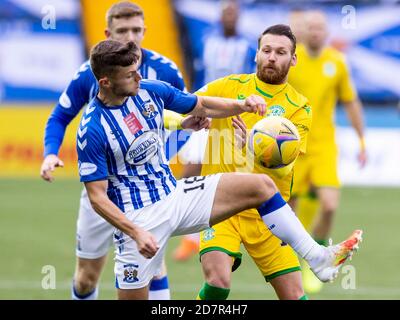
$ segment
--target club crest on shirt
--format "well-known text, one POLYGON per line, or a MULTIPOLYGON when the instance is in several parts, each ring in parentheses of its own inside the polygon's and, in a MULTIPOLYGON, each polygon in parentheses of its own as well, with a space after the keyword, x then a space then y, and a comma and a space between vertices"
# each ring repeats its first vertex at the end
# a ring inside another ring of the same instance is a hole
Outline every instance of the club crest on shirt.
POLYGON ((158 113, 155 108, 154 104, 153 104, 148 101, 146 101, 142 106, 143 109, 141 113, 147 119, 153 119, 158 113))
POLYGON ((125 265, 124 266, 124 276, 123 281, 129 283, 133 283, 139 281, 138 276, 137 278, 138 272, 138 271, 136 268, 140 267, 139 266, 135 264, 127 264, 125 265))
POLYGON ((203 241, 207 241, 212 240, 215 236, 215 229, 211 228, 206 228, 208 229, 204 230, 203 235, 203 241))
POLYGON ((274 105, 269 107, 267 112, 268 114, 268 116, 281 116, 285 113, 285 109, 282 106, 278 105, 274 105))
POLYGON ((133 141, 128 150, 126 154, 125 159, 129 164, 137 166, 138 165, 142 165, 149 161, 152 158, 157 155, 160 142, 159 136, 154 132, 148 131, 140 135, 133 141))
POLYGON ((334 63, 329 61, 323 65, 323 74, 328 77, 333 77, 336 73, 336 67, 334 63))

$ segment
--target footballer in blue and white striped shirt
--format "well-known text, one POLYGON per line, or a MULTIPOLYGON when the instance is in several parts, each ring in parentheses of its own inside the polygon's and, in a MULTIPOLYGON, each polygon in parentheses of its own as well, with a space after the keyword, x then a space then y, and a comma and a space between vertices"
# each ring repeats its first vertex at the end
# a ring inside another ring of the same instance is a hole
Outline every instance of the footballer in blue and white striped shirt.
POLYGON ((272 179, 265 174, 223 173, 201 177, 193 177, 176 181, 168 165, 163 146, 164 136, 163 116, 164 108, 195 116, 200 126, 206 117, 219 118, 232 116, 247 112, 257 112, 264 117, 267 105, 262 97, 253 94, 244 100, 199 96, 183 92, 164 82, 153 80, 142 80, 137 70, 137 49, 133 41, 125 44, 112 40, 105 40, 96 45, 91 52, 90 65, 99 83, 99 92, 89 105, 82 118, 77 137, 77 145, 80 179, 84 183, 93 209, 115 227, 115 241, 116 249, 115 266, 116 284, 119 299, 147 299, 149 281, 159 272, 168 239, 172 236, 201 231, 248 208, 257 208, 264 222, 274 235, 290 245, 303 258, 307 261, 314 272, 321 281, 331 281, 337 274, 340 266, 352 253, 361 238, 361 231, 354 232, 349 239, 335 246, 323 247, 316 243, 306 231, 289 206, 282 197, 272 179))

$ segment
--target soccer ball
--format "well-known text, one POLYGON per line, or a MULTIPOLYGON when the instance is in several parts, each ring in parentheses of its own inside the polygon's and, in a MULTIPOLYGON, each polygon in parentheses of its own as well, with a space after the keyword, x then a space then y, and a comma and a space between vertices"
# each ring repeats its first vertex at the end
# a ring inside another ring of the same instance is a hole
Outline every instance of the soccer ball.
POLYGON ((263 167, 270 169, 275 169, 284 167, 294 162, 299 154, 300 148, 300 136, 296 127, 291 121, 283 117, 275 116, 269 116, 257 122, 252 129, 249 135, 247 146, 251 155, 254 156, 254 161, 263 167))

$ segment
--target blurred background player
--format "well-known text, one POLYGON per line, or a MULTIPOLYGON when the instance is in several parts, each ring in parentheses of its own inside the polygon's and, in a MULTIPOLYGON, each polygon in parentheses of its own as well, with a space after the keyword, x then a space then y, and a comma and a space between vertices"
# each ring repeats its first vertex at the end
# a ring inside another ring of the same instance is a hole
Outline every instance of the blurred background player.
MULTIPOLYGON (((73 283, 72 294, 72 299, 96 299, 98 295, 97 285, 106 260, 107 254, 112 242, 113 227, 92 210, 85 188, 81 196, 77 229, 76 266, 73 283)), ((181 74, 175 64, 167 58, 156 52, 141 48, 141 44, 145 33, 144 14, 141 8, 135 4, 127 1, 114 4, 106 13, 107 28, 105 32, 106 37, 123 42, 133 41, 140 49, 139 56, 139 72, 143 78, 164 80, 180 90, 186 90, 181 74)), ((83 107, 97 94, 98 84, 87 61, 81 67, 60 98, 49 119, 46 128, 44 158, 41 169, 41 176, 48 181, 52 181, 52 172, 55 167, 62 167, 63 163, 58 154, 67 126, 78 114, 83 107)), ((165 265, 162 274, 151 283, 149 299, 170 299, 170 294, 165 265)), ((173 128, 180 125, 182 117, 174 113, 167 113, 173 128)))
MULTIPOLYGON (((313 123, 309 136, 307 154, 299 156, 296 162, 292 198, 291 203, 300 219, 308 230, 312 232, 317 242, 326 246, 333 226, 334 217, 339 201, 339 182, 337 168, 338 153, 335 138, 335 108, 338 100, 344 105, 347 115, 359 138, 359 158, 360 166, 364 166, 366 162, 366 149, 364 137, 364 127, 362 107, 352 82, 343 54, 326 44, 328 36, 327 22, 324 13, 320 11, 308 11, 304 16, 304 24, 303 45, 297 48, 298 64, 289 72, 289 83, 308 98, 313 109, 313 123), (312 199, 314 194, 319 201, 320 205, 320 213, 318 221, 313 225, 317 207, 317 201, 312 199), (298 208, 296 208, 297 197, 301 197, 298 208)), ((304 288, 308 293, 317 292, 323 287, 321 282, 308 272, 309 268, 304 268, 304 288)))
POLYGON ((289 13, 288 20, 289 25, 292 31, 296 38, 297 47, 298 46, 303 43, 304 39, 305 29, 305 15, 307 11, 301 8, 293 8, 289 13))
MULTIPOLYGON (((200 300, 219 299, 226 299, 230 291, 231 281, 231 273, 240 266, 242 254, 239 246, 243 244, 248 253, 253 259, 265 280, 271 283, 279 299, 307 299, 303 292, 299 262, 292 248, 275 237, 265 226, 255 210, 249 209, 200 233, 200 256, 205 282, 198 296, 200 300)), ((251 94, 259 94, 266 101, 268 116, 282 116, 291 120, 298 129, 301 139, 300 153, 305 153, 308 133, 312 118, 311 109, 308 104, 307 98, 297 92, 287 81, 289 69, 296 64, 296 41, 289 27, 285 25, 275 25, 265 30, 260 37, 256 59, 258 72, 250 74, 235 74, 213 81, 200 90, 197 94, 234 98, 241 94, 243 99, 251 94)), ((251 128, 263 117, 245 112, 239 118, 213 119, 210 130, 205 158, 202 168, 202 175, 214 174, 218 172, 252 172, 265 173, 273 179, 285 199, 289 199, 293 174, 292 168, 285 168, 286 172, 278 174, 277 170, 267 170, 259 166, 252 169, 244 165, 248 159, 240 157, 241 151, 230 164, 225 159, 234 147, 234 140, 213 135, 227 132, 235 129, 245 133, 247 128, 251 128), (210 163, 216 156, 220 160, 216 163, 210 163), (224 141, 219 145, 214 141, 224 141)))
MULTIPOLYGON (((239 34, 238 30, 238 26, 240 15, 240 7, 238 1, 232 0, 224 0, 220 2, 221 9, 220 16, 220 24, 206 35, 204 42, 204 48, 201 61, 202 68, 201 73, 203 76, 200 82, 194 84, 194 86, 199 88, 212 81, 230 74, 241 73, 252 73, 255 69, 255 63, 254 61, 256 52, 247 39, 239 34)), ((188 142, 184 145, 180 151, 179 157, 185 165, 183 176, 186 177, 200 175, 201 169, 201 165, 207 141, 208 132, 205 129, 192 134, 188 142)), ((174 259, 178 261, 186 261, 198 252, 199 238, 199 234, 185 235, 173 254, 174 259)))

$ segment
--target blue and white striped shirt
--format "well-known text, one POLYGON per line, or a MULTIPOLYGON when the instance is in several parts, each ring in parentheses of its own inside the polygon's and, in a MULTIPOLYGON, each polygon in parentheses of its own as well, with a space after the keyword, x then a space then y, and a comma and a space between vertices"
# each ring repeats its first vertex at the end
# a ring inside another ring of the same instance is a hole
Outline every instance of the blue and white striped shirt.
POLYGON ((170 169, 166 158, 163 144, 165 131, 163 123, 163 112, 164 108, 180 113, 189 113, 197 103, 197 97, 189 93, 185 93, 164 82, 155 80, 141 80, 138 95, 129 97, 121 106, 107 107, 96 97, 89 104, 82 118, 77 137, 77 145, 80 180, 84 182, 103 180, 108 180, 108 197, 124 212, 148 206, 166 197, 176 186, 176 181, 170 169))
MULTIPOLYGON (((58 154, 66 129, 69 124, 78 114, 83 107, 97 94, 98 88, 98 84, 90 67, 89 60, 82 64, 70 83, 61 96, 48 121, 45 132, 45 146, 44 155, 53 154, 58 154)), ((148 50, 142 48, 142 61, 138 71, 144 79, 155 79, 164 81, 181 90, 186 90, 182 76, 174 62, 154 51, 148 50)))

